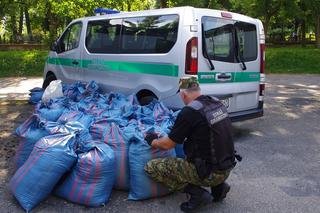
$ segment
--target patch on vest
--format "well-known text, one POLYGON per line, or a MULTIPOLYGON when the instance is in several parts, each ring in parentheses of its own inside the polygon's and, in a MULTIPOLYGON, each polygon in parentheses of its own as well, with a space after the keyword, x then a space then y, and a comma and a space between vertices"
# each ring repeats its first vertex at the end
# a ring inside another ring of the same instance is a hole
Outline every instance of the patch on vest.
POLYGON ((210 124, 212 125, 219 122, 224 119, 228 117, 228 114, 226 109, 224 108, 219 108, 215 110, 210 112, 209 114, 208 112, 207 118, 210 124))

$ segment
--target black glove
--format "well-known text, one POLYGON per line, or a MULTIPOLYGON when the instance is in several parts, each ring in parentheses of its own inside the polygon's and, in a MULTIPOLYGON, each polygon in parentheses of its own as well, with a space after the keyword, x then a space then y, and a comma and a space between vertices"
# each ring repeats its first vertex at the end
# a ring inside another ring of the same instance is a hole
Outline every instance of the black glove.
POLYGON ((149 132, 151 133, 147 133, 144 139, 148 142, 147 143, 151 146, 152 142, 154 139, 158 139, 159 137, 157 136, 159 135, 154 132, 149 132))

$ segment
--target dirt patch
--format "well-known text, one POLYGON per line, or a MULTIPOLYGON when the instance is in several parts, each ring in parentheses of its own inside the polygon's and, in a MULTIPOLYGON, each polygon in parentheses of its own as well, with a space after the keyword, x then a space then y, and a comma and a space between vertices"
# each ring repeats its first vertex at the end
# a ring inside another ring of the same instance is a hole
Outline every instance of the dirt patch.
POLYGON ((33 106, 29 105, 26 101, 0 101, 0 161, 0 181, 6 181, 12 172, 13 160, 14 154, 19 142, 19 138, 15 136, 14 132, 16 128, 32 114, 33 110, 33 106))

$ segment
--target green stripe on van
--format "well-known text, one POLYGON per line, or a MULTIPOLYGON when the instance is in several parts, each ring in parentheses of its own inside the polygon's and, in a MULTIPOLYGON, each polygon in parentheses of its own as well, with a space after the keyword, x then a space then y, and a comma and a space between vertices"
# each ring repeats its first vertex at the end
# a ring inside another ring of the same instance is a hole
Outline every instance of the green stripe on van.
POLYGON ((247 72, 244 71, 240 72, 225 72, 230 75, 231 75, 231 78, 230 79, 225 81, 217 80, 216 78, 216 74, 222 73, 220 72, 199 72, 198 75, 199 83, 204 83, 202 84, 211 83, 227 83, 246 82, 255 82, 260 80, 260 73, 258 72, 247 72))
POLYGON ((49 57, 47 60, 48 63, 58 65, 68 66, 85 68, 90 70, 99 71, 111 72, 116 71, 121 72, 136 73, 149 74, 158 75, 178 77, 178 66, 171 64, 159 64, 151 63, 131 62, 113 61, 99 60, 101 59, 93 60, 79 60, 67 58, 57 58, 49 57), (74 60, 78 61, 79 65, 71 64, 74 60))

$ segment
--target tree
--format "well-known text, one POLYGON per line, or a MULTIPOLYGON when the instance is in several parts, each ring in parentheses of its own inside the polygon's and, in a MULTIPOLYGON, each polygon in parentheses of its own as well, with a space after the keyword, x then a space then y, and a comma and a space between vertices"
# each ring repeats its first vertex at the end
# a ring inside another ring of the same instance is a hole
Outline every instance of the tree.
POLYGON ((316 43, 318 48, 320 48, 320 0, 305 0, 305 2, 306 6, 310 9, 312 16, 313 16, 316 35, 316 43))

